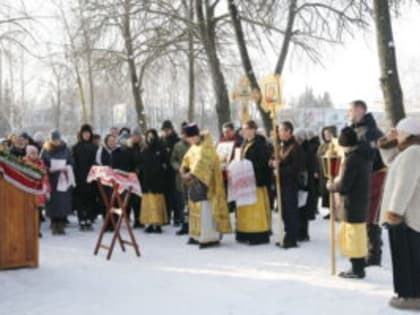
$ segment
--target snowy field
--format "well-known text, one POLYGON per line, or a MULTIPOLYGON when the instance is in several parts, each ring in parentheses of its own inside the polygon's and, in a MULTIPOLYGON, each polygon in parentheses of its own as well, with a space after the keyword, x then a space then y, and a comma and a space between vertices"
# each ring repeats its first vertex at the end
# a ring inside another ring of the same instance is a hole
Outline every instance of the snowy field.
MULTIPOLYGON (((45 223, 43 227, 44 237, 41 241, 40 268, 0 271, 0 315, 67 315, 150 314, 215 315, 345 314, 400 314, 388 307, 388 300, 393 295, 390 259, 386 239, 384 267, 367 269, 367 280, 345 280, 329 275, 328 221, 318 219, 311 227, 312 242, 303 244, 299 249, 285 251, 274 246, 275 236, 270 245, 251 247, 235 243, 233 235, 225 236, 221 247, 201 250, 194 246, 186 245, 187 237, 176 237, 174 227, 165 227, 163 235, 147 235, 142 231, 136 230, 136 235, 141 247, 142 257, 137 259, 130 247, 124 255, 117 246, 111 261, 106 261, 104 250, 95 258, 93 251, 99 227, 92 233, 80 233, 74 223, 67 231, 68 235, 64 237, 52 237, 45 223)), ((338 261, 338 271, 349 269, 349 261, 340 257, 338 261)))

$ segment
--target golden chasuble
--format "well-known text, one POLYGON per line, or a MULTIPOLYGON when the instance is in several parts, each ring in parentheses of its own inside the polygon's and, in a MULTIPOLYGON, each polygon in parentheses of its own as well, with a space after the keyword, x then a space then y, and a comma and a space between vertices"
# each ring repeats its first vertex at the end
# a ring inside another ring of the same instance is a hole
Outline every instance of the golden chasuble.
MULTIPOLYGON (((265 232, 269 230, 271 225, 271 218, 269 199, 267 189, 266 187, 257 187, 257 203, 253 205, 244 206, 238 207, 237 212, 237 219, 236 223, 237 227, 237 231, 243 233, 258 233, 265 232)), ((247 151, 253 146, 255 142, 255 138, 243 144, 241 155, 242 159, 245 159, 247 151)))
POLYGON ((196 177, 208 187, 208 198, 211 204, 212 209, 212 213, 217 225, 217 230, 221 233, 232 233, 229 212, 226 199, 223 181, 220 160, 214 147, 211 135, 207 132, 203 132, 201 136, 202 140, 200 144, 191 146, 184 158, 181 167, 190 170, 190 173, 196 177))

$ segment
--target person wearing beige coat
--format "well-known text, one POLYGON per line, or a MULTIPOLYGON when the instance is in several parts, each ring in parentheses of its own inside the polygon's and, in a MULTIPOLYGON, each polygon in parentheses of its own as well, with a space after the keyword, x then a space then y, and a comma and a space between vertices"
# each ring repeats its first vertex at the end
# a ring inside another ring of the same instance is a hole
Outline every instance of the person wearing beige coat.
POLYGON ((395 130, 388 135, 386 139, 380 140, 381 153, 384 161, 390 164, 385 185, 381 209, 381 223, 388 227, 393 267, 394 290, 397 296, 391 299, 390 304, 393 308, 415 310, 420 310, 420 170, 419 166, 420 156, 420 121, 411 118, 407 118, 400 121, 395 130))

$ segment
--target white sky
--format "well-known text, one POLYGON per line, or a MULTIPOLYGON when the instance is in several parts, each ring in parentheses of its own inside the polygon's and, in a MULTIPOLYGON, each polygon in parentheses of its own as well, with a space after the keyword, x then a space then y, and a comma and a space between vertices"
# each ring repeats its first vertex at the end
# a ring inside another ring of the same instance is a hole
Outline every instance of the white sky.
MULTIPOLYGON (((382 109, 382 96, 379 84, 379 64, 377 55, 375 34, 371 31, 365 33, 359 32, 355 38, 346 41, 343 46, 325 48, 324 67, 306 62, 294 62, 288 64, 287 71, 284 76, 286 95, 292 95, 308 86, 312 86, 316 92, 321 93, 325 90, 330 91, 333 99, 338 105, 345 105, 353 99, 365 99, 372 108, 382 109)), ((418 87, 420 83, 420 40, 416 33, 420 30, 420 6, 414 6, 409 10, 405 10, 399 18, 393 20, 394 36, 396 46, 400 78, 403 86, 407 110, 413 110, 420 107, 420 91, 418 87)))

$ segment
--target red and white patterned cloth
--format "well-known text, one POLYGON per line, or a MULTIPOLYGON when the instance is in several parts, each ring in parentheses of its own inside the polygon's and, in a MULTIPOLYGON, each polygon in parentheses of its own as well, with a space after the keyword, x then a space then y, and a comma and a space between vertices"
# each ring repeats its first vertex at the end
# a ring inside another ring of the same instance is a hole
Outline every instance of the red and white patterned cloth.
POLYGON ((19 170, 6 160, 4 159, 0 159, 0 174, 2 174, 4 179, 11 184, 25 192, 37 195, 42 195, 44 192, 43 187, 43 183, 42 178, 35 178, 19 170))
POLYGON ((99 180, 101 184, 112 187, 114 183, 118 184, 119 190, 117 191, 121 194, 125 191, 131 188, 131 193, 141 196, 142 192, 140 184, 137 175, 134 173, 129 173, 114 169, 107 166, 93 166, 90 170, 87 179, 88 183, 99 180))

